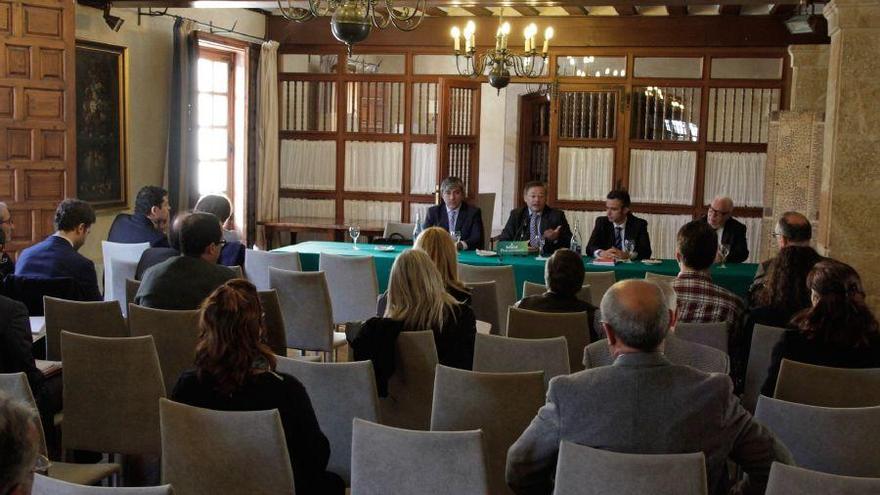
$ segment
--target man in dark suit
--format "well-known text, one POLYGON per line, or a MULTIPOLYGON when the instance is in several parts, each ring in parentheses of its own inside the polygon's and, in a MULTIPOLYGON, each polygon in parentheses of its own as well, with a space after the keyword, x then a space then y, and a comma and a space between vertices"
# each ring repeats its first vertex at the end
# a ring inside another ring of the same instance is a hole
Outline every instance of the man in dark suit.
POLYGON ((170 258, 175 257, 180 255, 180 233, 183 222, 192 212, 186 211, 177 214, 170 225, 168 235, 170 247, 150 247, 142 253, 136 268, 135 279, 141 281, 143 278, 144 273, 150 268, 170 258))
POLYGON ((543 182, 537 181, 527 182, 523 189, 523 199, 527 206, 510 211, 509 218, 499 238, 502 241, 515 241, 528 240, 531 249, 539 248, 536 239, 543 238, 545 244, 542 255, 550 255, 558 249, 564 247, 569 247, 572 234, 563 211, 549 207, 546 203, 547 187, 543 182))
MULTIPOLYGON (((719 246, 725 244, 729 246, 729 251, 725 261, 735 263, 740 263, 746 260, 749 254, 745 225, 733 218, 732 213, 734 206, 732 199, 727 197, 715 197, 710 205, 706 216, 701 217, 700 222, 707 223, 717 233, 719 246)), ((716 257, 716 262, 721 262, 720 252, 716 257)))
POLYGON ((90 260, 77 252, 85 242, 96 219, 95 212, 88 203, 75 199, 64 199, 56 209, 54 223, 57 231, 41 242, 22 251, 16 264, 15 276, 38 278, 71 278, 76 282, 81 300, 92 301, 99 301, 103 299, 98 286, 94 263, 90 260))
POLYGON ((546 402, 528 427, 508 451, 506 477, 509 486, 518 494, 550 494, 560 441, 564 440, 578 444, 622 453, 651 454, 703 452, 706 458, 708 493, 714 495, 728 494, 729 489, 727 459, 733 460, 747 473, 749 486, 743 488, 763 491, 773 461, 791 462, 791 455, 770 431, 755 421, 735 397, 729 376, 717 373, 704 373, 688 366, 672 364, 663 354, 663 344, 670 325, 671 313, 661 289, 652 282, 633 279, 617 283, 608 290, 601 303, 602 323, 614 361, 613 365, 552 378, 546 402))
POLYGON ((138 193, 136 200, 134 214, 120 214, 115 218, 108 235, 108 241, 119 243, 138 243, 149 242, 151 247, 170 247, 165 233, 169 219, 170 208, 167 190, 157 186, 145 186, 138 193))
POLYGON ((625 241, 630 241, 634 243, 635 254, 634 259, 646 259, 651 257, 652 251, 646 221, 633 215, 630 209, 631 200, 627 190, 611 190, 606 197, 606 216, 597 218, 591 235, 586 248, 586 253, 592 256, 617 259, 628 259, 629 255, 625 248, 625 241))
POLYGON ((465 202, 464 182, 458 177, 448 177, 442 181, 440 188, 444 204, 429 207, 424 224, 424 228, 436 226, 443 228, 451 233, 460 232, 460 240, 456 247, 461 250, 472 250, 483 247, 483 228, 480 208, 472 206, 465 202))

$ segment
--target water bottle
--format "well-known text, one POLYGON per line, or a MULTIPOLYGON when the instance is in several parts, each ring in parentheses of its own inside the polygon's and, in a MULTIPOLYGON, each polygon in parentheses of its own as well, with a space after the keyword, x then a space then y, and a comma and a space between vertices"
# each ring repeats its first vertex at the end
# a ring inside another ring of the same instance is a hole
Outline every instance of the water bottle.
POLYGON ((570 243, 570 250, 573 251, 579 255, 583 255, 582 251, 582 247, 581 238, 579 230, 579 223, 577 219, 575 219, 570 243))
POLYGON ((423 230, 420 210, 416 212, 415 225, 413 231, 413 241, 414 243, 423 230))

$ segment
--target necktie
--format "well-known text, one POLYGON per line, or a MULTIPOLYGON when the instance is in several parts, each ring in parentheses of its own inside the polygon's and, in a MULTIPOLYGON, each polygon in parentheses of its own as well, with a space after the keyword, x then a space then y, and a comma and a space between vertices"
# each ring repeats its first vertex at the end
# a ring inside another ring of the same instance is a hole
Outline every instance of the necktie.
POLYGON ((623 226, 615 226, 614 247, 620 250, 624 249, 623 248, 623 226))
POLYGON ((536 238, 539 234, 539 227, 540 215, 536 213, 532 213, 530 219, 530 235, 529 242, 530 246, 534 247, 538 247, 538 242, 536 242, 536 238))
POLYGON ((449 232, 455 232, 456 228, 457 214, 457 210, 453 210, 449 211, 449 219, 448 217, 449 225, 449 232))

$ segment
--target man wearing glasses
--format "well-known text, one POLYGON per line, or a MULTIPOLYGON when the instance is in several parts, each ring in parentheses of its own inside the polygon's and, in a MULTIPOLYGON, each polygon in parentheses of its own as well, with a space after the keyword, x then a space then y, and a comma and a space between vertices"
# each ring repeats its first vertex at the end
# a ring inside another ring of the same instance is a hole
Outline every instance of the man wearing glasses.
MULTIPOLYGON (((740 263, 746 260, 749 254, 745 225, 733 218, 732 214, 734 207, 732 199, 728 197, 715 197, 711 203, 706 216, 702 217, 700 221, 708 224, 717 234, 719 247, 725 245, 729 246, 729 252, 726 258, 726 262, 740 263)), ((716 257, 716 262, 722 261, 719 253, 716 257)))
POLYGON ((5 276, 14 272, 15 265, 13 260, 5 251, 5 245, 10 241, 14 224, 10 211, 5 203, 0 202, 0 280, 6 277, 5 276))
POLYGON ((35 473, 47 474, 49 463, 47 458, 39 453, 39 434, 37 426, 38 417, 35 411, 23 403, 12 399, 6 395, 0 392, 0 442, 3 448, 0 452, 0 494, 7 495, 27 495, 31 493, 35 473))

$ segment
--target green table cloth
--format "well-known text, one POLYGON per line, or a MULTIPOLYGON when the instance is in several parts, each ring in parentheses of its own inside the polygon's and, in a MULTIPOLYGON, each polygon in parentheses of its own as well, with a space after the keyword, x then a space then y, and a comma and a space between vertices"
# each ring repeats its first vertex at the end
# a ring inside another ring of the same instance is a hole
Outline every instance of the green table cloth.
MULTIPOLYGON (((391 267, 397 255, 410 246, 394 246, 392 251, 379 251, 377 245, 359 244, 356 251, 351 243, 309 241, 276 249, 275 251, 299 252, 303 271, 317 271, 320 253, 374 257, 380 292, 386 290, 391 267)), ((545 260, 539 260, 532 256, 480 257, 473 251, 459 252, 458 263, 487 266, 512 265, 514 269, 518 296, 521 297, 523 282, 527 281, 543 284, 545 260)), ((618 263, 614 267, 593 265, 590 258, 583 258, 586 271, 615 271, 617 280, 636 278, 644 278, 646 272, 675 276, 679 270, 676 260, 664 260, 658 265, 647 265, 640 262, 626 263, 618 263)), ((742 297, 746 296, 757 268, 756 264, 742 263, 738 264, 728 263, 725 269, 715 264, 711 271, 712 278, 717 283, 742 297)))

